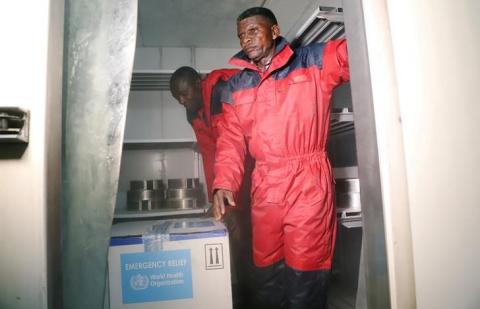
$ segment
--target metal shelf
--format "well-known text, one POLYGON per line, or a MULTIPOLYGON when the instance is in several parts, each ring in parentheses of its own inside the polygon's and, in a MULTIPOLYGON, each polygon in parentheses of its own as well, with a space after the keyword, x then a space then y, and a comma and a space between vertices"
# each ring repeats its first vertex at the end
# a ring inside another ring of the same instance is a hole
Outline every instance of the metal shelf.
POLYGON ((161 149, 184 148, 190 148, 196 150, 196 140, 192 138, 188 138, 184 139, 147 139, 129 140, 125 140, 123 144, 123 150, 135 150, 156 149, 161 149))
POLYGON ((362 216, 360 211, 358 212, 352 213, 345 211, 338 211, 337 209, 337 219, 339 223, 348 228, 352 228, 361 227, 363 226, 362 220, 362 216))
POLYGON ((354 127, 354 119, 353 112, 341 112, 339 113, 331 113, 330 122, 330 135, 336 135, 347 132, 352 131, 353 131, 354 127))
POLYGON ((190 215, 199 214, 206 214, 211 205, 206 205, 205 207, 192 209, 159 209, 148 211, 130 211, 126 210, 122 211, 118 211, 114 213, 114 219, 137 219, 154 218, 158 218, 174 216, 190 215))

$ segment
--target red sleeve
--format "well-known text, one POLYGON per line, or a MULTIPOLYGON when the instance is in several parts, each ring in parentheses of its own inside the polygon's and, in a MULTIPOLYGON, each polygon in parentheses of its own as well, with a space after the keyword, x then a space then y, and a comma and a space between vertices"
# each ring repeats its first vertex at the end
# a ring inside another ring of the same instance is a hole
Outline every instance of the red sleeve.
POLYGON ((199 150, 202 156, 203 166, 208 195, 208 201, 212 203, 212 188, 214 176, 214 164, 216 147, 215 144, 215 138, 212 134, 211 130, 206 127, 202 120, 196 119, 192 124, 196 137, 199 150))
POLYGON ((223 106, 223 116, 218 118, 217 127, 218 133, 217 148, 215 158, 215 167, 214 165, 215 179, 213 185, 213 189, 225 189, 237 193, 239 190, 244 174, 244 163, 246 152, 246 145, 244 137, 238 118, 232 105, 224 103, 223 106))
POLYGON ((344 82, 349 81, 350 76, 349 71, 348 56, 346 39, 338 40, 329 41, 325 46, 323 58, 323 69, 324 73, 323 78, 327 81, 327 85, 332 89, 344 82))
MULTIPOLYGON (((213 97, 212 97, 214 88, 221 80, 225 81, 236 73, 239 69, 220 69, 211 71, 202 82, 202 94, 204 102, 204 114, 207 118, 210 125, 208 125, 202 120, 197 120, 194 124, 194 129, 197 139, 200 152, 202 154, 202 158, 208 195, 208 200, 212 202, 212 198, 214 174, 214 166, 216 147, 216 142, 218 135, 216 125, 217 127, 218 118, 223 118, 221 113, 213 115, 211 107, 213 97)), ((221 109, 221 102, 219 98, 218 103, 221 109)))

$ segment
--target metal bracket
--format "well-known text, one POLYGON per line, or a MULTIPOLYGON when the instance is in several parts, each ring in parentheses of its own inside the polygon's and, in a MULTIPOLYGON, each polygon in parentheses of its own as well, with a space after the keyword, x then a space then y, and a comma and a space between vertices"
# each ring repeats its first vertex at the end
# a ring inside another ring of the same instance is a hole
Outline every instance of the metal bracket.
POLYGON ((321 6, 317 15, 318 18, 327 20, 331 22, 344 23, 343 10, 342 8, 330 7, 323 7, 321 6))
POLYGON ((29 111, 16 107, 0 107, 0 143, 7 143, 28 144, 29 140, 29 126, 30 118, 29 111))

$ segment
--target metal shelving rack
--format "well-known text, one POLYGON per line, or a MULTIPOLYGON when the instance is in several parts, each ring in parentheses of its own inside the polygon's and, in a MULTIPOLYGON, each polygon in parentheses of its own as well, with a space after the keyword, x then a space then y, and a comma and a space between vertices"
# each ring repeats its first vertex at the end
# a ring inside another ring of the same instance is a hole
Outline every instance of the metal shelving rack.
MULTIPOLYGON (((156 150, 162 151, 176 149, 191 149, 193 153, 193 177, 199 177, 200 171, 200 158, 196 138, 174 138, 152 139, 128 139, 124 140, 123 147, 123 151, 133 151, 156 150)), ((174 70, 135 70, 132 75, 131 86, 130 91, 170 91, 169 85, 169 81, 174 70)), ((188 209, 172 209, 164 208, 147 211, 117 210, 114 214, 114 220, 118 221, 137 220, 151 219, 178 216, 188 216, 205 214, 211 206, 207 204, 203 207, 188 209)), ((209 73, 201 71, 200 73, 203 74, 209 73)))
POLYGON ((330 135, 335 135, 351 131, 354 129, 354 119, 353 112, 345 111, 344 112, 338 113, 331 113, 330 124, 330 135))
MULTIPOLYGON (((295 36, 292 39, 292 45, 295 47, 307 45, 313 42, 322 43, 335 39, 340 39, 345 37, 345 30, 343 13, 343 9, 338 7, 324 7, 320 6, 315 8, 314 12, 306 19, 306 22, 299 26, 295 36)), ((358 227, 362 226, 362 219, 359 187, 355 192, 351 192, 343 196, 343 205, 337 204, 337 216, 339 223, 347 227, 358 227)), ((332 112, 330 118, 330 136, 334 136, 353 132, 354 128, 354 113, 347 108, 343 108, 340 112, 332 112)), ((358 168, 355 166, 352 167, 338 168, 333 169, 335 177, 338 181, 347 180, 358 180, 358 168)))

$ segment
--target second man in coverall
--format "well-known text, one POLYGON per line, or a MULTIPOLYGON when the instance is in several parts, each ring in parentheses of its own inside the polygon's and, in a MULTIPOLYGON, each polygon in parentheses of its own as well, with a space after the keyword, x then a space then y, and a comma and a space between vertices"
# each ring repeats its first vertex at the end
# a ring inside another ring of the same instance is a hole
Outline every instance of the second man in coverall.
MULTIPOLYGON (((212 203, 212 185, 214 177, 214 162, 218 135, 217 124, 222 117, 221 95, 225 90, 229 78, 239 71, 235 69, 223 69, 213 70, 202 79, 198 72, 190 67, 185 66, 176 70, 173 74, 170 81, 170 89, 173 96, 186 110, 187 120, 193 128, 197 139, 198 147, 202 157, 207 189, 209 193, 208 199, 212 203)), ((232 261, 232 267, 238 280, 233 290, 235 308, 249 306, 249 275, 251 266, 251 243, 250 212, 250 198, 249 194, 250 184, 250 175, 254 162, 248 159, 245 176, 242 183, 242 188, 238 195, 241 207, 229 210, 224 220, 229 232, 232 261)))
POLYGON ((313 44, 293 50, 281 35, 275 15, 264 7, 255 7, 244 11, 237 19, 237 34, 242 50, 230 59, 230 63, 244 68, 230 79, 222 98, 224 115, 218 125, 220 133, 218 141, 215 163, 214 198, 214 215, 219 220, 225 213, 225 205, 235 206, 235 193, 239 190, 244 171, 244 159, 248 150, 256 162, 253 174, 251 191, 252 199, 253 255, 255 265, 256 293, 260 308, 324 308, 326 301, 326 288, 331 267, 335 241, 336 219, 333 200, 333 183, 332 170, 326 152, 326 144, 329 131, 330 103, 333 89, 341 83, 349 79, 346 42, 341 40, 313 44))

